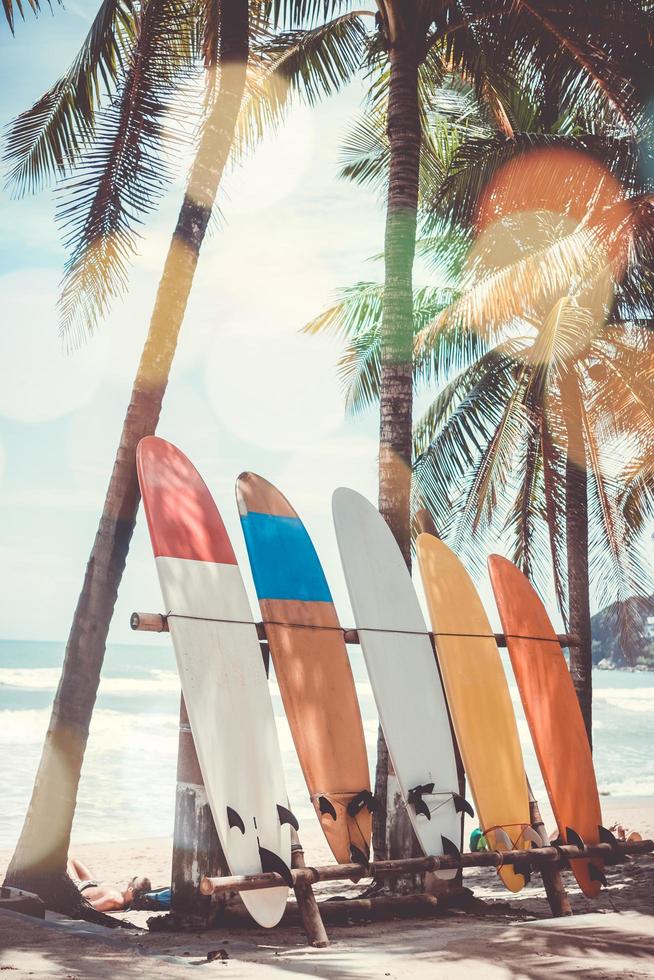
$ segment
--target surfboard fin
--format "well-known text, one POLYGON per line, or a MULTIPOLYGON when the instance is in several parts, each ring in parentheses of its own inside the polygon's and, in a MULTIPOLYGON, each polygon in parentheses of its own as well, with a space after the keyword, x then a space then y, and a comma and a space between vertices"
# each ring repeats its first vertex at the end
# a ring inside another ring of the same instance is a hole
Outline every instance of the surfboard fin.
POLYGON ((459 813, 463 812, 467 813, 470 817, 474 817, 474 811, 470 803, 462 796, 460 794, 454 793, 452 796, 456 812, 459 813))
POLYGON ((352 844, 350 846, 350 858, 353 863, 364 865, 367 865, 369 859, 367 855, 360 849, 356 845, 352 844))
POLYGON ((431 820, 431 814, 427 805, 422 798, 424 794, 429 794, 433 792, 434 786, 434 782, 427 784, 419 785, 409 790, 407 798, 407 802, 414 807, 415 815, 422 814, 429 820, 431 820))
POLYGON ((280 875, 288 887, 292 888, 294 883, 291 870, 285 862, 275 853, 265 848, 259 846, 259 853, 263 872, 274 872, 280 875))
POLYGON ((299 830, 299 824, 297 819, 289 809, 279 804, 277 806, 277 810, 281 826, 288 824, 296 830, 299 830))
POLYGON ((370 790, 366 789, 355 795, 347 805, 347 814, 354 818, 364 806, 372 813, 379 809, 379 804, 376 798, 370 790))
POLYGON ((523 877, 525 886, 528 885, 531 880, 531 871, 527 868, 519 868, 513 865, 513 869, 517 875, 521 875, 523 877))
POLYGON ((540 835, 530 826, 524 826, 522 833, 522 837, 526 840, 532 843, 535 847, 539 848, 544 846, 544 843, 540 835))
POLYGON ((577 847, 580 849, 584 849, 585 845, 583 840, 579 834, 572 828, 566 827, 565 833, 566 835, 566 843, 577 847))
POLYGON ((513 845, 509 836, 504 829, 500 827, 496 827, 493 831, 496 843, 500 845, 506 850, 513 850, 513 845))
POLYGON ((243 821, 238 812, 228 806, 226 807, 227 813, 228 824, 230 828, 238 828, 242 834, 245 834, 245 826, 243 821))
POLYGON ((461 853, 457 845, 447 837, 441 835, 441 839, 443 851, 443 854, 460 860, 461 856, 461 853))
POLYGON ((606 877, 602 870, 596 866, 593 862, 589 862, 588 865, 589 876, 591 881, 598 882, 604 887, 608 887, 608 882, 606 877))
POLYGON ((320 796, 318 799, 319 809, 321 814, 327 814, 331 816, 334 821, 336 821, 337 817, 336 811, 333 805, 326 796, 320 796))
POLYGON ((603 825, 598 825, 598 829, 599 839, 601 843, 606 843, 614 846, 619 843, 617 839, 613 833, 608 829, 602 826, 603 825))

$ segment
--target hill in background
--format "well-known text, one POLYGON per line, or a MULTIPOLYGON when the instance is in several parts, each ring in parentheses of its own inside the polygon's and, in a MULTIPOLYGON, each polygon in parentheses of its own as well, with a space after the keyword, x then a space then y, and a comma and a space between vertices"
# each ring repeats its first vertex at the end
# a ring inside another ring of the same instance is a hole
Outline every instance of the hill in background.
POLYGON ((592 656, 594 665, 607 668, 630 667, 654 670, 654 595, 647 598, 630 598, 624 604, 614 603, 594 615, 591 620, 592 628, 592 656), (619 616, 626 606, 628 614, 640 621, 639 638, 627 649, 620 638, 618 626, 619 616))

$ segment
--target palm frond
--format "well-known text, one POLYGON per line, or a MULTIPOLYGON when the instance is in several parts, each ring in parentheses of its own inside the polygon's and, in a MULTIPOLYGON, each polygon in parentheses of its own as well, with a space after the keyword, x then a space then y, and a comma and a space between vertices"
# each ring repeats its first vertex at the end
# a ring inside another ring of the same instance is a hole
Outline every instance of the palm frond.
MULTIPOLYGON (((546 515, 544 511, 544 493, 542 473, 541 432, 537 423, 527 427, 515 470, 520 473, 516 494, 507 518, 505 529, 513 540, 511 559, 532 582, 543 580, 543 566, 547 564, 543 554, 543 548, 538 546, 540 529, 546 521, 546 515)), ((548 541, 547 558, 551 561, 548 541)), ((531 405, 527 408, 531 413, 531 405)))
POLYGON ((506 215, 506 206, 499 194, 510 195, 512 202, 522 198, 528 211, 552 210, 552 202, 557 202, 557 211, 562 214, 596 210, 595 201, 603 172, 597 164, 608 170, 625 191, 639 188, 641 181, 633 140, 628 137, 588 133, 576 135, 526 132, 515 132, 510 141, 499 134, 465 139, 454 154, 448 172, 439 188, 432 206, 435 212, 447 215, 452 221, 470 225, 479 225, 484 204, 490 201, 498 216, 506 215), (503 177, 500 189, 492 183, 501 170, 503 177), (486 197, 491 185, 496 187, 492 200, 486 197))
POLYGON ((464 288, 459 298, 421 333, 416 346, 430 345, 441 328, 457 323, 467 329, 475 330, 484 336, 530 311, 537 315, 568 292, 571 283, 582 277, 590 281, 597 280, 605 268, 606 254, 597 244, 591 233, 582 229, 519 259, 484 277, 469 289, 464 288))
POLYGON ((641 620, 632 602, 627 601, 634 596, 643 597, 650 595, 652 583, 651 578, 646 573, 646 565, 631 560, 624 520, 624 515, 619 506, 619 486, 616 480, 607 476, 602 461, 601 447, 588 415, 584 412, 582 416, 589 462, 590 475, 589 486, 590 572, 600 606, 605 606, 616 600, 615 612, 625 654, 633 663, 633 652, 639 648, 641 620))
POLYGON ((150 0, 142 6, 133 47, 116 96, 102 114, 92 146, 77 165, 75 176, 62 184, 58 214, 71 254, 65 268, 60 304, 61 333, 77 343, 106 313, 113 298, 125 290, 129 263, 135 250, 137 227, 159 199, 172 175, 170 155, 179 146, 180 134, 169 125, 175 113, 184 113, 175 87, 181 71, 192 64, 194 22, 188 0, 150 0))
POLYGON ((135 0, 103 0, 80 51, 68 72, 29 109, 19 115, 10 126, 6 142, 5 159, 11 164, 7 179, 18 195, 37 190, 50 180, 68 173, 80 154, 88 145, 94 131, 97 111, 102 95, 114 91, 135 34, 138 6, 135 0))
POLYGON ((357 413, 378 402, 380 390, 381 362, 380 356, 381 338, 379 329, 375 328, 352 338, 339 359, 337 369, 340 380, 345 393, 346 412, 357 413))
MULTIPOLYGON (((6 21, 13 35, 15 32, 15 12, 18 12, 19 16, 24 20, 24 5, 23 0, 2 0, 6 21)), ((40 0, 27 0, 27 4, 34 14, 38 16, 41 8, 40 0)), ((60 5, 63 0, 57 0, 60 5)))
POLYGON ((251 56, 244 100, 239 118, 236 137, 236 152, 242 156, 260 141, 266 132, 275 132, 296 98, 312 104, 337 92, 353 78, 361 67, 367 47, 368 36, 365 26, 365 18, 370 15, 369 11, 356 9, 312 28, 275 33, 262 29, 259 37, 251 47, 251 56))
POLYGON ((270 0, 267 4, 269 19, 274 26, 289 30, 307 26, 314 27, 321 22, 336 17, 350 6, 349 0, 270 0))
POLYGON ((553 395, 547 392, 543 411, 540 415, 539 421, 543 459, 543 480, 547 527, 549 539, 552 571, 557 602, 565 624, 569 629, 568 612, 567 526, 566 462, 567 458, 567 434, 560 412, 560 406, 553 395))

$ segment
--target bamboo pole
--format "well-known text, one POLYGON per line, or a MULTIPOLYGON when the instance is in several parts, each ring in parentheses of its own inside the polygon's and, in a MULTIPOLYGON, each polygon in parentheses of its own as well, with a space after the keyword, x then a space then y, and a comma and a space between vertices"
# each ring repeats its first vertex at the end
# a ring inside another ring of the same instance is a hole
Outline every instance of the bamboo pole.
MULTIPOLYGON (((564 917, 573 915, 571 904, 563 882, 560 869, 554 864, 544 864, 539 868, 551 912, 553 917, 564 917)), ((547 841, 547 833, 543 822, 538 803, 533 794, 529 780, 527 780, 528 787, 531 825, 543 841, 547 841)))
MULTIPOLYGON (((339 864, 307 868, 297 868, 292 871, 294 885, 301 882, 312 884, 319 882, 421 873, 442 870, 452 870, 462 867, 499 867, 510 864, 519 867, 534 867, 538 869, 544 864, 566 864, 569 859, 601 857, 610 862, 615 863, 624 860, 627 855, 648 853, 654 850, 654 840, 632 842, 600 843, 581 848, 573 845, 549 846, 527 850, 495 851, 462 853, 459 857, 447 856, 438 856, 372 862, 366 865, 352 864, 339 864)), ((199 886, 203 894, 210 895, 232 890, 243 891, 279 887, 283 880, 275 873, 262 873, 253 875, 218 878, 204 877, 199 886)))
MULTIPOLYGON (((169 627, 166 615, 160 613, 132 612, 130 619, 131 630, 154 632, 169 632, 169 627)), ((579 637, 575 634, 558 634, 557 638, 561 646, 567 648, 579 646, 579 637)), ((360 643, 357 629, 342 629, 345 644, 356 645, 360 643)), ((258 636, 261 641, 266 641, 267 636, 264 622, 255 623, 258 636)), ((504 633, 494 633, 495 641, 499 647, 506 647, 506 638, 504 633)), ((433 637, 433 633, 428 634, 433 637)))
MULTIPOLYGON (((318 905, 316 901, 311 883, 299 881, 294 884, 294 891, 304 930, 311 945, 318 948, 324 948, 329 946, 329 941, 318 905)), ((305 869, 304 852, 297 833, 294 828, 291 828, 291 840, 292 854, 291 865, 292 869, 305 869)))

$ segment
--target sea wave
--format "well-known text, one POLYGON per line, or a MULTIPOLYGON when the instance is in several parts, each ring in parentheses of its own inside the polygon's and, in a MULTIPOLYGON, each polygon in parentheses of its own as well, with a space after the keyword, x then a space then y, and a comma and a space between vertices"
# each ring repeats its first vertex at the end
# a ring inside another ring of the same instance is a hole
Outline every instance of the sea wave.
MULTIPOLYGON (((121 711, 96 708, 93 714, 90 729, 90 740, 92 745, 116 746, 130 739, 141 738, 149 735, 158 739, 176 736, 178 728, 178 718, 176 714, 160 713, 151 713, 127 714, 121 711)), ((6 747, 27 746, 41 744, 45 735, 50 717, 50 708, 20 710, 0 710, 0 746, 6 747)))
POLYGON ((594 702, 601 702, 613 708, 628 712, 648 713, 654 711, 654 687, 614 688, 596 688, 593 692, 594 702))
MULTIPOLYGON (((118 694, 123 695, 179 691, 180 687, 178 675, 173 671, 153 669, 149 677, 143 678, 115 677, 101 677, 99 692, 106 694, 118 694)), ((55 691, 62 671, 58 668, 0 668, 0 688, 3 686, 35 691, 42 690, 55 691)))

